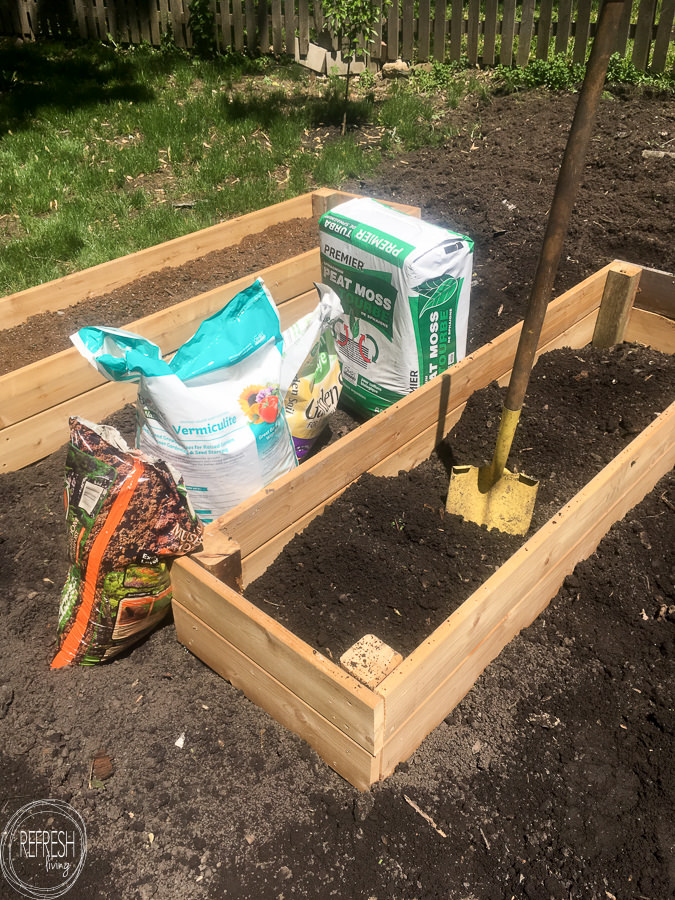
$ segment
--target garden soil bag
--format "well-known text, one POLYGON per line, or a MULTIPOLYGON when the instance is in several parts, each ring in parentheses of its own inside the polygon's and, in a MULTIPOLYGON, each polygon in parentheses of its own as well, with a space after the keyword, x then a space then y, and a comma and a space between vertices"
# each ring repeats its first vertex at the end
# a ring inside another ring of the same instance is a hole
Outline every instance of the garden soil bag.
POLYGON ((112 328, 86 327, 70 337, 76 347, 110 381, 138 381, 136 445, 151 457, 164 459, 180 472, 193 505, 201 520, 208 523, 297 465, 291 437, 279 397, 282 356, 282 342, 278 311, 262 280, 257 280, 204 322, 168 363, 162 357, 159 347, 139 335, 112 328))
POLYGON ((172 596, 167 561, 195 550, 202 542, 202 526, 193 511, 184 488, 164 462, 150 460, 138 451, 131 451, 117 431, 111 427, 94 425, 78 418, 70 418, 71 438, 66 460, 65 491, 66 520, 70 568, 61 596, 58 628, 59 648, 51 668, 73 665, 94 665, 123 651, 157 626, 169 610, 172 596))
POLYGON ((370 199, 354 199, 338 206, 320 217, 320 243, 322 280, 336 291, 345 310, 336 332, 337 351, 342 367, 343 401, 357 413, 372 415, 383 410, 464 357, 466 348, 473 256, 473 240, 414 218, 370 199))

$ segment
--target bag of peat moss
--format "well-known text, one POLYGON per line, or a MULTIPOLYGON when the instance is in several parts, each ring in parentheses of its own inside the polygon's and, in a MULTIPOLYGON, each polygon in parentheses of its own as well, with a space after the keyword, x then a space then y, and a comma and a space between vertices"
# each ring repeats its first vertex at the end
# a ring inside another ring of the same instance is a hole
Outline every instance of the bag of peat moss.
POLYGON ((337 350, 342 366, 343 400, 358 413, 372 415, 385 409, 465 356, 473 256, 473 240, 409 216, 370 199, 354 199, 338 206, 320 217, 320 242, 322 281, 336 290, 344 310, 336 335, 337 350))
POLYGON ((283 357, 280 384, 281 395, 284 399, 284 411, 291 433, 297 458, 300 462, 306 457, 329 422, 331 416, 336 410, 342 386, 339 360, 337 356, 332 328, 332 323, 343 313, 339 299, 333 290, 322 284, 316 284, 320 299, 316 309, 306 315, 283 332, 283 357))
POLYGON ((65 494, 68 552, 71 565, 62 593, 58 627, 59 649, 50 667, 57 668, 72 665, 93 665, 120 653, 156 627, 169 610, 172 596, 167 560, 194 551, 202 542, 202 526, 193 511, 183 485, 164 462, 152 461, 138 451, 131 451, 114 427, 95 425, 78 418, 70 418, 71 440, 66 459, 65 494))

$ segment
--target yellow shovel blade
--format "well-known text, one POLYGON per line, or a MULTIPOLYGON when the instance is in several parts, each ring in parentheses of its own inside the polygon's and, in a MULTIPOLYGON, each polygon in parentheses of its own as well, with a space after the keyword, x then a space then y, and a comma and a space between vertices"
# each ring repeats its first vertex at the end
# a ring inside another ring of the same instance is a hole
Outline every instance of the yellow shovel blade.
POLYGON ((539 482, 521 474, 515 474, 504 470, 500 478, 490 487, 486 489, 481 486, 489 481, 490 467, 457 466, 452 468, 446 508, 447 512, 461 516, 464 520, 473 522, 511 534, 525 535, 530 526, 539 482))

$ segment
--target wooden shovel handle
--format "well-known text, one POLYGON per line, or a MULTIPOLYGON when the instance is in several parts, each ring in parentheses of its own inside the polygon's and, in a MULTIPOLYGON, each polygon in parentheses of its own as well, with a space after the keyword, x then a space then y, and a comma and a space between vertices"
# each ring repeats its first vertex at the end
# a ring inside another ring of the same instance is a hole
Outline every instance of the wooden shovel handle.
POLYGON ((605 0, 600 13, 597 29, 569 135, 553 199, 528 306, 522 328, 505 402, 505 408, 516 412, 522 407, 549 299, 551 295, 565 236, 581 177, 587 148, 591 137, 596 109, 603 89, 609 59, 616 45, 616 37, 624 5, 631 0, 605 0))

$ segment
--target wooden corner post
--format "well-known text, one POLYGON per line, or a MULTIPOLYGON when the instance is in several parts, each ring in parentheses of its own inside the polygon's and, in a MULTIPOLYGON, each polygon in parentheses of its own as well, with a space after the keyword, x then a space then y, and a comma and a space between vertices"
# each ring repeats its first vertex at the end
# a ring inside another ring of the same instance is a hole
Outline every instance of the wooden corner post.
POLYGON ((637 293, 642 268, 628 263, 616 262, 609 268, 592 340, 593 347, 608 348, 622 342, 629 316, 637 293))

